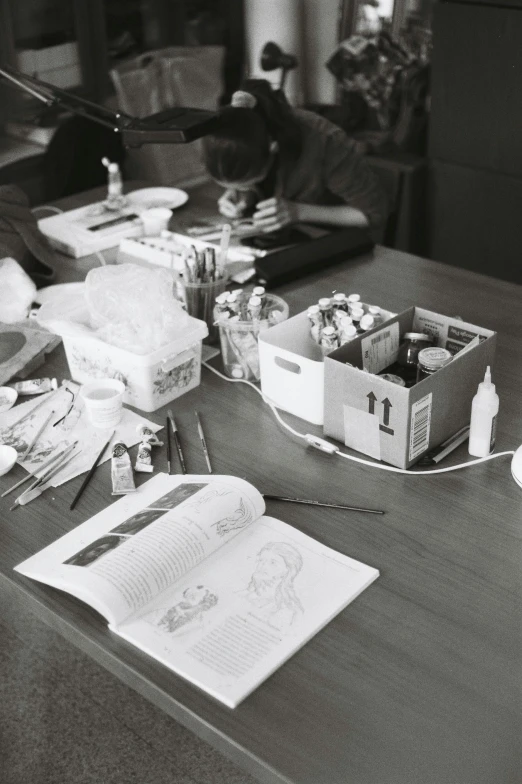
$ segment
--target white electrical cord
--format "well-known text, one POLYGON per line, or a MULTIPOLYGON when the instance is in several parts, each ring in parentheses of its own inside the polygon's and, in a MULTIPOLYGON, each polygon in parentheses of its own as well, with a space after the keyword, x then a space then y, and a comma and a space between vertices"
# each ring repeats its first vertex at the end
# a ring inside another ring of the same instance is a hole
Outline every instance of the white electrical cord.
POLYGON ((280 416, 274 405, 263 395, 262 391, 251 382, 241 379, 231 379, 214 368, 206 362, 202 362, 202 365, 227 382, 246 384, 256 391, 270 408, 281 425, 295 436, 306 441, 309 445, 327 453, 336 455, 370 467, 396 473, 405 474, 412 476, 421 475, 428 475, 449 472, 479 464, 490 460, 509 455, 514 455, 514 450, 497 453, 450 467, 428 470, 415 471, 397 468, 355 457, 342 452, 333 444, 319 437, 308 434, 299 433, 286 423, 280 416))
MULTIPOLYGON (((40 205, 32 208, 31 212, 34 213, 39 210, 48 210, 57 214, 61 214, 65 211, 51 205, 40 205)), ((98 251, 95 250, 91 252, 99 259, 101 265, 104 266, 108 264, 104 256, 98 251)))

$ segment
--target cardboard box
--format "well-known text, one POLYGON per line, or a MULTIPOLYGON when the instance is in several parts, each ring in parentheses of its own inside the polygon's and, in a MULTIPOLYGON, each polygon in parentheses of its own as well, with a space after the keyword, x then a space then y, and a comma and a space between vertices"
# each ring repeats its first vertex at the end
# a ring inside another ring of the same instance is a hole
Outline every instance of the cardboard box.
MULTIPOLYGON (((264 395, 279 408, 295 415, 313 424, 322 425, 324 414, 324 360, 321 348, 312 338, 310 332, 310 324, 306 310, 279 324, 260 334, 258 338, 261 381, 261 389, 264 395)), ((384 318, 389 319, 393 314, 381 309, 384 318)))
POLYGON ((497 333, 474 325, 424 309, 412 307, 329 354, 325 359, 324 434, 360 452, 400 468, 409 468, 427 451, 442 442, 470 421, 471 403, 488 365, 493 365, 497 333), (448 348, 455 357, 452 361, 432 375, 409 388, 399 386, 376 375, 396 361, 401 336, 408 331, 432 333, 439 347, 448 348), (479 344, 459 355, 459 351, 479 335, 479 344))

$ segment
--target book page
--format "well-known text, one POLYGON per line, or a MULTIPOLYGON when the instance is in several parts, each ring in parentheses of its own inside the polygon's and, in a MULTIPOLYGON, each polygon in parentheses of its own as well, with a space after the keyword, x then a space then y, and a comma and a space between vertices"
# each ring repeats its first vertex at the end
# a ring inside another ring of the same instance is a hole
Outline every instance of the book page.
POLYGON ((199 475, 173 476, 159 474, 138 488, 138 492, 127 495, 34 556, 15 567, 21 573, 68 592, 91 605, 112 624, 117 624, 144 606, 230 540, 262 514, 265 508, 263 498, 253 486, 243 480, 229 476, 199 475))
POLYGON ((218 551, 118 628, 111 629, 159 661, 230 707, 234 707, 325 625, 379 575, 378 571, 326 547, 279 520, 263 516, 252 526, 244 530, 225 548, 218 551))

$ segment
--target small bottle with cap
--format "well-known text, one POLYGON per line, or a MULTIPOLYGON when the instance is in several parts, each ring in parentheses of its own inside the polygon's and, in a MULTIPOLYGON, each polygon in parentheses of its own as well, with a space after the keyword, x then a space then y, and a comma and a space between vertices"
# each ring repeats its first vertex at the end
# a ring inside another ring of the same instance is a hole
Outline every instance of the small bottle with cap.
POLYGON ((383 317, 380 306, 368 305, 368 314, 372 315, 374 319, 374 325, 377 326, 383 322, 383 317))
POLYGON ((342 310, 348 313, 348 302, 345 294, 341 292, 335 292, 332 299, 333 303, 334 310, 342 310))
POLYGON ((332 322, 333 314, 333 308, 331 299, 328 297, 323 297, 318 300, 318 304, 322 315, 323 321, 324 326, 331 326, 332 322))
POLYGON ((316 343, 320 344, 320 338, 323 327, 323 319, 318 305, 313 305, 308 308, 307 313, 308 318, 310 323, 310 332, 313 339, 316 343))
POLYGON ((353 323, 356 328, 359 328, 360 322, 364 315, 364 311, 362 307, 353 307, 350 312, 350 314, 353 323))
POLYGON ((417 373, 416 382, 418 383, 433 374, 452 361, 452 355, 447 349, 436 347, 427 347, 419 351, 417 362, 417 373))
POLYGON ((470 455, 477 457, 485 457, 491 453, 495 445, 497 416, 499 408, 499 398, 495 390, 495 386, 491 380, 490 366, 487 366, 484 379, 478 386, 477 392, 472 401, 468 451, 470 455))
POLYGON ((332 319, 332 324, 338 332, 340 324, 343 319, 347 317, 349 318, 347 311, 338 308, 333 310, 332 319))
POLYGON ((339 347, 339 339, 336 331, 333 326, 326 326, 323 330, 321 335, 320 342, 322 352, 324 356, 334 350, 334 349, 339 347))
POLYGON ((340 333, 339 338, 341 346, 349 342, 354 339, 357 335, 357 330, 349 316, 341 321, 340 328, 340 333))
POLYGON ((107 193, 107 197, 104 203, 105 208, 111 210, 119 210, 125 205, 126 200, 123 194, 123 186, 121 172, 119 165, 115 162, 110 162, 105 156, 102 160, 103 165, 107 168, 108 174, 107 193))
POLYGON ((375 325, 375 321, 373 315, 368 313, 362 315, 360 319, 359 326, 360 331, 364 332, 372 329, 375 325))

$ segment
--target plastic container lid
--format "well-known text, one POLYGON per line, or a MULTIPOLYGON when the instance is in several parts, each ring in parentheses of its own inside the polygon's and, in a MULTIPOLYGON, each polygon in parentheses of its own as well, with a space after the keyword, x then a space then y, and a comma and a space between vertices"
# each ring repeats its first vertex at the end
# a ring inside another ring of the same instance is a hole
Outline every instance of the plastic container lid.
POLYGON ((411 332, 407 332, 403 334, 403 339, 415 340, 426 341, 430 342, 434 339, 431 336, 425 333, 411 332))
POLYGON ((453 358, 451 353, 447 349, 436 347, 428 347, 420 351, 418 355, 418 363, 429 369, 436 370, 448 364, 453 358))

